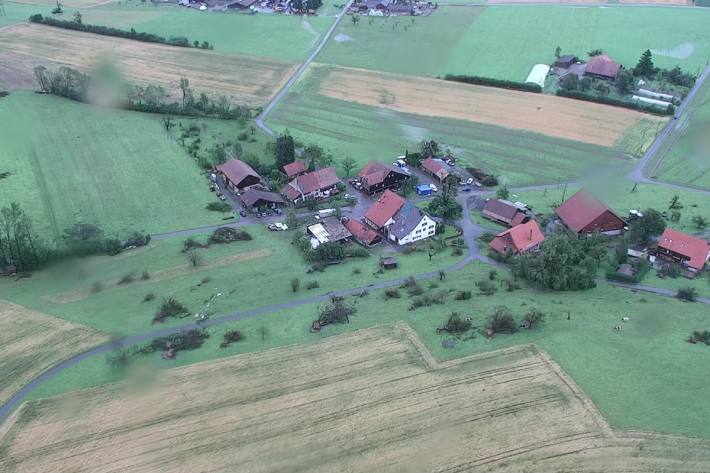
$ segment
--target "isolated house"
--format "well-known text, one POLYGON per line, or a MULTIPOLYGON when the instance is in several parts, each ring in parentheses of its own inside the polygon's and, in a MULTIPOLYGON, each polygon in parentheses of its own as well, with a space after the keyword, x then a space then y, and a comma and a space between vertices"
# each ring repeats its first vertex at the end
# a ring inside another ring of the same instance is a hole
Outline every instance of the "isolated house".
POLYGON ((343 224, 353 236, 355 240, 364 246, 371 246, 381 241, 380 235, 361 222, 353 219, 349 219, 343 224))
POLYGON ((232 159, 222 164, 217 166, 217 169, 222 176, 228 189, 239 192, 250 187, 261 183, 261 176, 242 160, 232 159))
POLYGON ((489 199, 486 202, 482 210, 482 215, 489 220, 512 227, 523 223, 529 219, 529 218, 525 212, 514 204, 506 200, 498 199, 489 199))
POLYGON ((436 158, 428 158, 421 162, 420 166, 423 171, 435 178, 442 183, 451 175, 451 173, 448 167, 443 160, 436 158))
POLYGON ((307 233, 311 238, 311 244, 314 248, 324 243, 333 242, 347 242, 352 236, 351 232, 343 225, 337 217, 331 216, 333 217, 326 217, 317 223, 307 227, 307 233))
POLYGON ((537 222, 533 220, 517 225, 496 235, 489 245, 492 250, 504 255, 508 253, 521 254, 530 251, 536 250, 544 240, 544 236, 537 222))
POLYGON ((285 165, 284 164, 283 169, 289 180, 294 178, 307 172, 307 168, 305 162, 302 160, 297 160, 293 162, 285 165))
POLYGON ((404 198, 389 190, 386 190, 382 195, 370 208, 366 213, 364 217, 366 223, 376 230, 382 231, 387 227, 392 224, 394 217, 401 208, 405 205, 406 201, 404 198))
POLYGON ((600 79, 609 80, 616 80, 622 65, 613 61, 607 54, 601 54, 591 58, 586 65, 585 75, 600 79))
POLYGON ((358 174, 358 179, 362 186, 361 189, 370 194, 381 192, 387 189, 397 189, 410 177, 409 173, 399 167, 393 166, 378 162, 369 162, 358 174))
POLYGON ((259 208, 273 208, 282 206, 285 202, 279 194, 259 189, 251 188, 245 191, 241 196, 242 203, 247 207, 254 209, 259 208))
POLYGON ((660 260, 663 261, 681 264, 694 273, 701 271, 705 265, 710 255, 710 245, 706 240, 685 234, 673 229, 667 228, 662 235, 658 243, 656 254, 656 261, 660 260))
POLYGON ((329 192, 334 190, 340 182, 333 167, 329 167, 298 176, 289 182, 280 192, 293 202, 315 198, 323 196, 325 192, 329 192))
POLYGON ((588 191, 582 189, 575 194, 556 209, 555 211, 563 223, 572 231, 580 235, 598 232, 610 235, 617 235, 622 233, 626 224, 624 220, 588 191))
POLYGON ((436 231, 436 222, 432 219, 416 206, 410 202, 406 202, 404 206, 393 216, 392 223, 387 228, 388 236, 391 241, 400 245, 404 245, 425 239, 434 236, 436 231))

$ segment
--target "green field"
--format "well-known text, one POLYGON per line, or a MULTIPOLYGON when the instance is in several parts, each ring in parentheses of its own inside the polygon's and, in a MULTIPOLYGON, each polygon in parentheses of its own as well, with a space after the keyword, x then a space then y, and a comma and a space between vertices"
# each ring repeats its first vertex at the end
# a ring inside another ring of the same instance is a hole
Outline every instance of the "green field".
POLYGON ((671 143, 671 148, 668 150, 657 174, 657 178, 677 183, 690 185, 705 189, 710 189, 710 81, 706 81, 696 96, 687 113, 680 118, 676 126, 684 130, 677 142, 671 143))
POLYGON ((440 6, 430 18, 363 18, 356 26, 345 20, 337 29, 354 40, 329 43, 319 61, 407 74, 436 76, 451 73, 478 75, 522 82, 535 64, 552 62, 555 49, 559 45, 565 53, 573 53, 583 58, 589 50, 600 48, 628 67, 635 65, 641 53, 647 49, 655 50, 655 64, 661 67, 680 66, 693 74, 705 65, 710 51, 710 30, 706 27, 710 19, 710 11, 683 8, 616 6, 612 7, 548 6, 516 6, 505 5, 480 7, 440 6))
POLYGON ((5 1, 4 4, 5 15, 0 15, 0 27, 27 21, 30 15, 38 11, 38 8, 45 8, 34 5, 24 4, 5 1))
MULTIPOLYGON (((100 256, 69 261, 34 273, 32 279, 19 283, 6 279, 0 281, 0 297, 39 311, 100 330, 105 333, 129 335, 158 328, 150 323, 163 297, 175 297, 194 314, 212 294, 221 293, 213 306, 214 313, 222 314, 245 310, 345 288, 363 286, 373 282, 420 273, 451 265, 463 256, 453 256, 451 248, 435 254, 430 263, 427 251, 398 256, 400 268, 376 275, 381 248, 376 246, 369 258, 350 259, 339 265, 329 266, 325 272, 308 274, 310 266, 291 243, 294 232, 269 232, 263 224, 246 227, 254 240, 216 246, 197 251, 202 261, 199 267, 191 267, 186 254, 182 252, 184 237, 152 242, 149 247, 127 252, 115 257, 100 256), (293 293, 289 282, 295 277, 301 280, 300 292, 293 293), (134 274, 135 280, 128 284, 118 284, 126 274, 134 274), (318 281, 319 288, 306 290, 305 285, 311 281, 318 281), (148 292, 155 295, 154 301, 142 302, 148 292), (104 288, 97 293, 91 290, 99 282, 104 288), (150 280, 141 280, 142 271, 150 273, 150 280)), ((164 325, 179 325, 188 322, 190 318, 168 320, 164 325)), ((202 235, 197 238, 204 241, 206 236, 202 235)))
MULTIPOLYGON (((469 301, 454 301, 450 294, 445 305, 409 311, 410 298, 404 292, 402 298, 385 301, 380 291, 374 291, 365 297, 353 299, 359 310, 348 325, 330 326, 318 335, 307 331, 317 312, 316 305, 308 305, 253 318, 210 329, 212 336, 200 350, 180 353, 175 361, 166 362, 153 358, 156 367, 165 368, 296 343, 309 342, 342 332, 402 320, 410 324, 437 358, 443 360, 524 343, 536 343, 549 353, 584 390, 617 428, 648 430, 710 437, 710 425, 705 420, 710 413, 706 400, 710 392, 710 386, 697 369, 710 361, 710 349, 704 346, 686 344, 685 339, 691 331, 707 326, 706 308, 702 305, 685 304, 673 299, 637 294, 603 285, 596 289, 563 295, 519 290, 512 293, 500 292, 490 297, 476 295, 469 301), (482 326, 493 307, 504 303, 520 318, 529 307, 541 308, 547 315, 546 322, 537 330, 520 332, 512 336, 500 335, 491 341, 477 333, 473 339, 456 341, 453 348, 443 348, 442 341, 450 337, 436 335, 435 328, 443 323, 453 309, 472 317, 475 326, 482 326), (245 340, 225 349, 217 348, 226 329, 240 329, 246 336, 245 340), (627 314, 633 319, 619 333, 611 329, 627 314), (259 329, 263 325, 268 331, 263 341, 259 329), (639 402, 639 393, 643 393, 643 402, 639 402)), ((33 394, 37 398, 120 379, 122 373, 109 367, 101 357, 78 364, 33 394)), ((459 273, 452 273, 437 287, 426 291, 470 289, 475 280, 487 278, 489 266, 474 262, 459 273)), ((504 272, 499 271, 500 277, 507 277, 504 272)))
POLYGON ((129 231, 161 232, 221 222, 221 216, 203 209, 214 198, 193 159, 162 131, 159 116, 119 111, 110 111, 51 96, 42 96, 29 93, 14 93, 0 100, 0 144, 0 172, 10 172, 10 176, 0 182, 0 203, 18 201, 32 218, 39 234, 49 239, 59 238, 65 229, 75 223, 99 224, 108 235, 125 236, 129 231))
POLYGON ((400 113, 391 110, 379 109, 309 93, 304 87, 289 94, 277 107, 269 119, 269 125, 280 131, 288 129, 293 136, 306 143, 316 143, 327 149, 338 159, 348 156, 353 157, 361 166, 370 160, 387 161, 404 154, 404 150, 415 151, 422 139, 433 139, 448 146, 456 156, 491 173, 500 175, 502 180, 515 185, 556 182, 577 179, 598 167, 612 168, 621 173, 630 168, 631 162, 618 150, 467 121, 400 113))

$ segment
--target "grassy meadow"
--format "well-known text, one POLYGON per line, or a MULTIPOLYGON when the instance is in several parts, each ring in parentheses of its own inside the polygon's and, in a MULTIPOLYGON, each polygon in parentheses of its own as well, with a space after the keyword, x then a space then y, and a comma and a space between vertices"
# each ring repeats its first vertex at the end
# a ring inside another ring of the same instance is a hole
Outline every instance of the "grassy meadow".
MULTIPOLYGON (((316 305, 306 305, 210 328, 211 338, 198 350, 180 353, 174 361, 162 361, 157 354, 152 360, 155 366, 161 369, 297 343, 310 343, 336 334, 367 327, 401 321, 410 325, 438 360, 450 360, 468 355, 526 343, 535 343, 550 354, 592 399, 615 428, 634 429, 710 437, 710 428, 705 419, 710 412, 706 401, 710 388, 696 368, 710 362, 710 349, 702 345, 690 345, 684 341, 691 331, 707 327, 706 307, 699 304, 683 303, 674 299, 635 293, 605 285, 587 291, 564 294, 522 290, 504 293, 502 288, 493 296, 477 295, 473 284, 476 280, 487 279, 490 267, 480 263, 472 263, 431 288, 427 282, 420 283, 428 293, 447 291, 446 304, 409 311, 411 299, 403 289, 401 299, 385 300, 382 291, 373 291, 364 297, 351 299, 359 310, 348 325, 327 326, 320 334, 310 334, 308 328, 318 313, 316 305), (519 319, 529 307, 539 308, 547 314, 545 323, 535 330, 523 330, 513 335, 499 335, 490 341, 479 333, 453 341, 453 348, 446 348, 442 342, 452 337, 435 333, 453 310, 472 317, 475 327, 482 327, 493 308, 502 304, 508 306, 519 319), (238 329, 246 335, 244 340, 225 349, 218 348, 222 335, 228 329, 238 329), (474 290, 473 299, 466 301, 455 301, 453 291, 474 290), (613 330, 623 316, 630 316, 632 320, 619 332, 613 330), (644 392, 644 402, 638 402, 638 392, 644 392), (262 340, 261 327, 266 328, 266 335, 262 340)), ((97 358, 82 362, 35 392, 33 399, 122 379, 123 373, 109 366, 104 359, 97 358)), ((498 278, 508 277, 505 271, 498 270, 498 278)))
POLYGON ((124 236, 133 230, 154 233, 220 223, 223 215, 205 211, 204 206, 215 199, 194 160, 187 155, 174 140, 166 136, 158 116, 123 111, 107 110, 70 101, 62 98, 17 92, 0 100, 0 141, 4 150, 0 154, 0 170, 11 174, 0 184, 0 202, 18 201, 33 219, 35 228, 41 236, 51 240, 60 238, 65 228, 77 223, 98 224, 109 235, 124 236))
POLYGON ((656 66, 671 67, 677 65, 693 74, 705 65, 710 51, 710 33, 707 28, 710 12, 700 9, 683 9, 623 6, 606 7, 594 6, 535 5, 497 6, 440 6, 430 18, 363 18, 356 26, 345 20, 339 27, 339 32, 350 37, 351 41, 331 41, 318 61, 406 74, 435 76, 449 73, 478 75, 522 82, 536 63, 551 63, 556 46, 560 46, 565 53, 572 53, 584 57, 589 50, 600 48, 628 67, 634 66, 645 49, 654 50, 656 66))

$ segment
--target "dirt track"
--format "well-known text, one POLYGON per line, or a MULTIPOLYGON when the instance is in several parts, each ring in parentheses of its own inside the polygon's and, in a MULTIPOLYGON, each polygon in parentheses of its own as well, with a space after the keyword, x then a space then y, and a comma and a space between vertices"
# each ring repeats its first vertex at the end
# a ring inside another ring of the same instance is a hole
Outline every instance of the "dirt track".
POLYGON ((32 69, 37 63, 46 64, 66 65, 87 72, 91 70, 103 61, 110 61, 117 65, 130 83, 162 85, 169 93, 178 94, 180 76, 187 76, 197 98, 201 92, 213 95, 223 94, 232 99, 233 103, 255 106, 262 105, 270 99, 289 77, 298 65, 285 61, 236 55, 230 55, 190 48, 183 48, 90 34, 39 25, 23 24, 0 29, 0 54, 6 66, 0 67, 0 83, 6 83, 10 86, 17 81, 3 73, 20 74, 24 85, 32 75, 32 69))
POLYGON ((321 472, 460 471, 626 471, 691 471, 707 471, 709 466, 702 454, 708 443, 647 434, 617 435, 602 425, 599 414, 570 381, 559 375, 559 368, 532 346, 518 347, 442 363, 434 362, 406 326, 397 325, 357 331, 313 343, 248 354, 171 370, 150 381, 142 372, 131 381, 25 404, 0 442, 2 472, 78 472, 153 471, 194 472, 241 471, 248 472, 297 471, 321 472))
POLYGON ((431 116, 455 118, 544 134, 550 136, 606 146, 613 146, 626 130, 642 118, 658 121, 665 121, 665 119, 622 108, 568 99, 545 94, 537 94, 464 84, 427 78, 403 76, 360 69, 342 68, 332 68, 321 83, 320 93, 325 96, 403 112, 431 116))

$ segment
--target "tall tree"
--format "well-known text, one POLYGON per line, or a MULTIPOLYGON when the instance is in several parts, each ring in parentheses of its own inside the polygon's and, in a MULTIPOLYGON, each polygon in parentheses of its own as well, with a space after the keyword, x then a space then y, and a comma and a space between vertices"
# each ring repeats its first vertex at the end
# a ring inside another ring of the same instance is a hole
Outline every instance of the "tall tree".
POLYGON ((185 107, 186 99, 188 94, 189 88, 189 80, 185 77, 181 77, 180 80, 180 88, 182 92, 182 105, 184 109, 185 107))
POLYGON ((352 171, 355 167, 357 164, 355 160, 351 157, 346 157, 341 161, 341 166, 345 175, 345 177, 350 177, 352 171))
POLYGON ((655 73, 655 69, 654 64, 652 59, 652 55, 651 51, 647 49, 642 55, 639 60, 637 65, 633 70, 633 74, 637 76, 642 76, 648 78, 652 77, 655 73))
POLYGON ((637 219, 631 222, 630 227, 630 241, 646 243, 653 237, 662 234, 666 227, 666 223, 661 213, 654 209, 648 208, 643 211, 643 217, 637 219))
POLYGON ((433 140, 423 140, 420 145, 420 152, 422 157, 427 158, 435 156, 439 153, 439 147, 437 142, 433 140))
POLYGON ((616 85, 618 93, 623 95, 627 94, 633 90, 634 83, 634 79, 632 73, 627 70, 622 70, 619 74, 616 81, 616 85))
POLYGON ((294 162, 295 158, 295 143, 293 137, 286 131, 277 137, 276 142, 276 162, 279 167, 281 167, 287 164, 294 162))
POLYGON ((12 265, 19 270, 28 270, 37 268, 46 256, 47 252, 42 243, 34 232, 33 225, 31 219, 17 203, 12 203, 0 210, 0 267, 12 265))
POLYGON ((510 193, 506 185, 504 185, 498 189, 496 193, 496 197, 499 199, 505 200, 509 198, 510 193))

